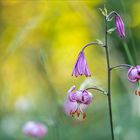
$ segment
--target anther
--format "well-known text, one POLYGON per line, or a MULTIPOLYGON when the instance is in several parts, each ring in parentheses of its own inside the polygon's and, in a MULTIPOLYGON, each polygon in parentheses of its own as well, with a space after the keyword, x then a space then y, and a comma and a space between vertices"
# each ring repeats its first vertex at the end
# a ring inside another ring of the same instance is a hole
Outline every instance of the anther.
POLYGON ((83 119, 87 118, 86 117, 86 113, 84 111, 83 113, 83 119))

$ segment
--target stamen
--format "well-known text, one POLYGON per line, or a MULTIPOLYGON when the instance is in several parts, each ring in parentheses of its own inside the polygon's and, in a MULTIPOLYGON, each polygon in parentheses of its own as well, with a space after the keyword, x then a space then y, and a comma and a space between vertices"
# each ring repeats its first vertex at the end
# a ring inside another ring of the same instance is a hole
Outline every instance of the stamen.
POLYGON ((140 96, 140 91, 138 91, 138 95, 140 96))
POLYGON ((135 90, 135 95, 136 95, 140 96, 140 90, 138 91, 139 90, 135 90))
POLYGON ((137 90, 135 90, 135 95, 137 95, 137 90))
POLYGON ((75 112, 71 111, 70 112, 70 116, 74 117, 75 112))
POLYGON ((84 113, 80 106, 79 105, 79 109, 82 114, 84 113))
POLYGON ((83 113, 83 119, 87 118, 86 117, 86 113, 84 111, 83 113))
POLYGON ((76 114, 77 112, 77 117, 81 116, 80 115, 80 111, 78 109, 77 111, 76 114))

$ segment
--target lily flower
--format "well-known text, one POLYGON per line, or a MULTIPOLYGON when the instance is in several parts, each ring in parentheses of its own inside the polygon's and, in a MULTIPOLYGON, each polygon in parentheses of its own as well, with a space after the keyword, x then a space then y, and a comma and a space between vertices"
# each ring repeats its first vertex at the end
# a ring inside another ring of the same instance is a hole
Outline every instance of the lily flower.
POLYGON ((76 113, 77 117, 81 116, 79 115, 82 114, 84 120, 86 117, 86 113, 84 111, 88 105, 92 102, 93 98, 93 95, 89 92, 86 90, 80 90, 74 91, 76 87, 74 86, 72 86, 68 92, 67 100, 66 101, 64 105, 64 111, 65 111, 67 115, 74 116, 76 113))
POLYGON ((75 64, 72 72, 72 76, 74 76, 78 77, 80 75, 85 75, 86 77, 91 76, 90 71, 89 71, 86 59, 84 55, 84 51, 82 50, 79 54, 77 60, 75 64))
POLYGON ((134 83, 140 80, 140 66, 138 65, 135 67, 131 67, 128 71, 127 76, 129 81, 133 83, 134 83))

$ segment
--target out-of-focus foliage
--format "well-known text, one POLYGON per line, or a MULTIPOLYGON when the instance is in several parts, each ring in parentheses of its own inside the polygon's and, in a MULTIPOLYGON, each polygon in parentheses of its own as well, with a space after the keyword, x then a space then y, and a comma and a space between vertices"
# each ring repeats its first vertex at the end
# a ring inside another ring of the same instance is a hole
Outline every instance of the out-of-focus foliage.
MULTIPOLYGON (((0 41, 1 45, 0 52, 0 139, 5 140, 24 140, 32 139, 22 135, 22 125, 28 120, 40 121, 48 126, 48 135, 43 139, 54 140, 81 140, 92 139, 99 140, 103 139, 110 140, 110 129, 108 111, 107 98, 99 94, 94 91, 94 101, 87 110, 87 117, 86 121, 77 121, 72 118, 66 116, 63 110, 63 103, 64 103, 67 90, 73 85, 80 87, 82 82, 85 81, 85 77, 76 78, 71 76, 72 68, 80 50, 84 45, 97 39, 104 41, 104 19, 99 10, 105 3, 108 11, 115 10, 121 15, 124 20, 126 31, 126 38, 122 41, 114 31, 109 38, 111 58, 112 66, 121 63, 128 63, 133 65, 140 64, 139 58, 140 54, 139 40, 140 20, 139 10, 140 4, 139 0, 107 0, 109 1, 101 0, 28 0, 0 0, 0 41)), ((118 70, 112 74, 112 94, 114 127, 116 140, 139 140, 140 120, 140 99, 132 93, 136 87, 127 81, 126 74, 127 70, 118 70)), ((106 89, 106 67, 105 54, 103 49, 96 46, 86 49, 86 56, 91 73, 92 72, 94 84, 98 83, 101 87, 106 89)), ((110 27, 114 26, 110 23, 110 27)))

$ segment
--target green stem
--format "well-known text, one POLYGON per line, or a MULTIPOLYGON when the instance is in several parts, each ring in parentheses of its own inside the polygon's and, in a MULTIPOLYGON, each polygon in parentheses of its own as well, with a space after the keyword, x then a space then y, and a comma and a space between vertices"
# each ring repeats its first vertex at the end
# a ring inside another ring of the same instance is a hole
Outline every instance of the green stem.
MULTIPOLYGON (((94 45, 100 45, 100 46, 102 45, 97 42, 93 42, 86 44, 82 49, 83 52, 85 49, 86 48, 89 46, 94 45)), ((104 47, 104 46, 105 45, 101 46, 104 47)))
POLYGON ((90 88, 86 88, 86 90, 92 90, 90 89, 95 90, 96 90, 104 94, 105 95, 107 95, 105 91, 101 89, 99 89, 95 87, 88 87, 90 88))
POLYGON ((109 53, 108 46, 107 42, 108 44, 107 39, 107 20, 105 16, 105 44, 106 58, 107 64, 108 78, 108 104, 109 110, 110 122, 111 132, 112 140, 114 140, 114 133, 113 126, 112 111, 111 96, 110 84, 111 80, 111 71, 110 64, 109 53))
POLYGON ((119 64, 119 65, 111 67, 110 70, 116 69, 119 68, 128 68, 132 67, 132 65, 126 64, 119 64))

